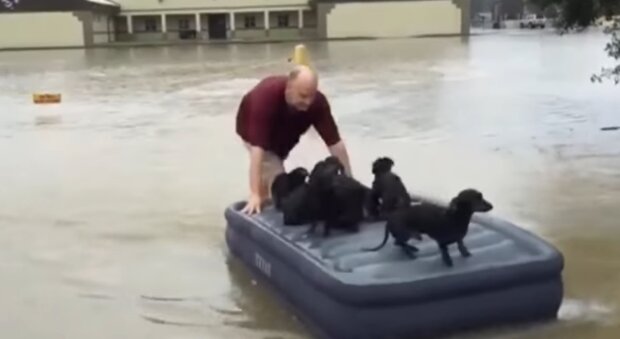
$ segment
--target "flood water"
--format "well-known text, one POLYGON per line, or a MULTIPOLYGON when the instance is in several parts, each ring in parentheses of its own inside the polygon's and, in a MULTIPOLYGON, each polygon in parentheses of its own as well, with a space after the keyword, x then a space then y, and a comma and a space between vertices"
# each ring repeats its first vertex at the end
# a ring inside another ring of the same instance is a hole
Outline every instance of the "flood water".
MULTIPOLYGON (((234 133, 234 116, 241 95, 265 75, 285 72, 293 44, 274 44, 16 52, 0 54, 0 271, 0 327, 6 338, 82 339, 137 338, 309 338, 303 327, 234 260, 227 260, 223 212, 227 205, 248 195, 247 154, 234 133), (63 104, 46 106, 32 105, 32 92, 62 92, 63 104)), ((565 299, 557 323, 470 333, 466 338, 519 338, 529 339, 618 338, 620 334, 620 207, 620 131, 601 131, 600 127, 620 125, 620 87, 590 83, 589 76, 610 62, 602 51, 607 38, 598 32, 560 36, 550 32, 506 32, 461 38, 337 42, 308 44, 336 118, 349 147, 355 176, 367 183, 371 181, 370 164, 377 156, 389 155, 411 191, 447 200, 465 187, 478 187, 495 206, 493 213, 534 231, 565 253, 565 299)), ((292 154, 287 166, 311 164, 327 154, 317 135, 310 132, 292 154)))

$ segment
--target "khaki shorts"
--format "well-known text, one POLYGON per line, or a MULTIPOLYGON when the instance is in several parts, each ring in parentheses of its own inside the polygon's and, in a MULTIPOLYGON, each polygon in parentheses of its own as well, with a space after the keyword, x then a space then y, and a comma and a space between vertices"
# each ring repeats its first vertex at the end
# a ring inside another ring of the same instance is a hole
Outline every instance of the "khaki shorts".
MULTIPOLYGON (((261 183, 264 189, 263 192, 267 192, 267 195, 270 199, 271 195, 270 188, 276 176, 281 173, 285 172, 283 161, 279 156, 274 153, 269 151, 265 151, 262 163, 262 172, 261 183)), ((249 153, 251 145, 245 142, 244 141, 244 145, 249 153)))

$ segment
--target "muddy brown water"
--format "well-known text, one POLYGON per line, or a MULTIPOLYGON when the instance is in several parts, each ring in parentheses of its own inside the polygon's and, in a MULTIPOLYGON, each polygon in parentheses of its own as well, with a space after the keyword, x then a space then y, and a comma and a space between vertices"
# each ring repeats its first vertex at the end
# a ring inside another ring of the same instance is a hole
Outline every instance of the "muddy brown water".
MULTIPOLYGON (((260 285, 237 263, 226 259, 223 211, 227 205, 247 195, 247 155, 234 133, 234 115, 240 96, 262 76, 285 70, 293 44, 277 44, 15 52, 0 54, 0 175, 0 292, 2 296, 0 326, 6 338, 308 338, 307 331, 260 285), (34 106, 30 94, 42 91, 62 92, 62 105, 34 106)), ((397 170, 412 191, 448 200, 464 187, 477 187, 495 204, 495 213, 541 235, 565 254, 565 300, 556 323, 480 331, 462 336, 469 338, 617 338, 620 334, 620 245, 620 205, 620 131, 601 131, 600 127, 620 125, 620 86, 590 84, 588 76, 609 62, 602 50, 606 38, 596 32, 561 37, 549 32, 506 32, 463 39, 455 38, 314 43, 307 44, 321 73, 321 87, 327 95, 351 153, 354 175, 369 183, 371 160, 384 154, 395 158, 397 170)), ((309 165, 327 153, 315 133, 308 134, 294 152, 286 166, 309 165)))

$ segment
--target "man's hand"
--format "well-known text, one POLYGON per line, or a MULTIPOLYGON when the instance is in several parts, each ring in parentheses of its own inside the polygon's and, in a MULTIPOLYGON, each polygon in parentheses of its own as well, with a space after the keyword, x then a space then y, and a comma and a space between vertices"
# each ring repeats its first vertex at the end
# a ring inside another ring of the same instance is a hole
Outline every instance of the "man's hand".
POLYGON ((330 154, 338 158, 343 165, 345 169, 345 174, 352 178, 352 173, 348 153, 346 147, 343 141, 339 141, 339 142, 333 145, 328 147, 330 154))
POLYGON ((251 194, 245 206, 242 211, 243 213, 252 215, 253 214, 257 213, 261 213, 262 203, 262 199, 259 195, 255 194, 251 194))

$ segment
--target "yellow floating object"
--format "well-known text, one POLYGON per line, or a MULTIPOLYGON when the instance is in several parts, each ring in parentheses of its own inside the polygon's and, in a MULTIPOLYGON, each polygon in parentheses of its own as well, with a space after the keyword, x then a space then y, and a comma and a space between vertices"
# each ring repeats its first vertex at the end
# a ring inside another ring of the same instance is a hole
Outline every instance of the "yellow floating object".
POLYGON ((293 57, 289 58, 289 62, 291 62, 295 64, 300 65, 310 66, 310 60, 309 53, 307 49, 304 44, 300 44, 296 46, 293 53, 293 57))
POLYGON ((61 94, 47 93, 37 93, 33 94, 33 102, 36 104, 47 104, 60 103, 62 99, 62 98, 61 94))

